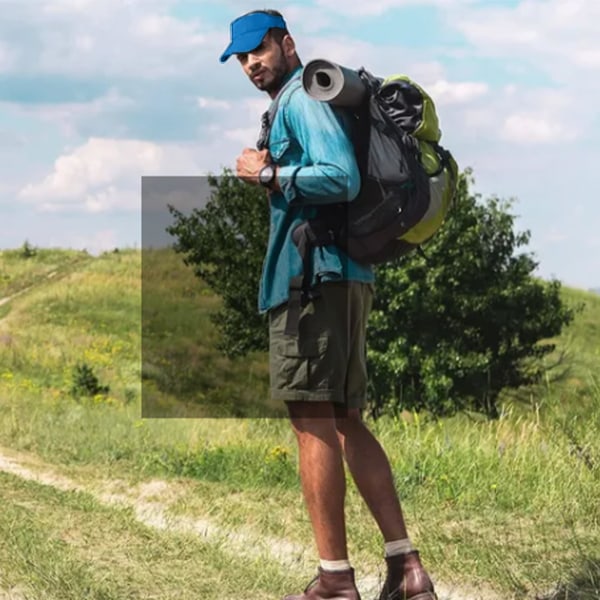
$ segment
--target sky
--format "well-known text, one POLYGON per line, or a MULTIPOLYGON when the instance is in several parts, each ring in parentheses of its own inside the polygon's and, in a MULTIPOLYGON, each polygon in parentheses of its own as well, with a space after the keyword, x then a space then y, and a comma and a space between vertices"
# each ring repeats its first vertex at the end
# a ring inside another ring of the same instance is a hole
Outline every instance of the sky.
POLYGON ((199 176, 232 168, 243 147, 255 147, 261 116, 270 99, 253 87, 234 58, 222 65, 218 58, 229 42, 229 23, 250 9, 275 8, 283 12, 303 63, 322 57, 351 68, 364 67, 380 77, 403 72, 424 87, 436 102, 443 132, 443 144, 451 150, 462 168, 472 167, 475 178, 474 191, 485 197, 515 198, 516 229, 531 231, 530 250, 540 263, 536 275, 581 288, 600 287, 600 200, 597 181, 600 165, 600 2, 596 0, 372 0, 366 1, 312 0, 263 4, 237 0, 0 0, 0 248, 17 248, 26 240, 38 247, 86 248, 90 253, 141 245, 141 176, 199 176))

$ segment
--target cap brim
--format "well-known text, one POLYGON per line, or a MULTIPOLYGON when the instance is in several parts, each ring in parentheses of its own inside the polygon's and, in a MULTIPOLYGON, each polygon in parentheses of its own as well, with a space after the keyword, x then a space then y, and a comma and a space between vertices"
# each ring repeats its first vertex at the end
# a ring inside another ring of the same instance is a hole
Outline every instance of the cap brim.
POLYGON ((239 53, 248 52, 258 47, 261 43, 267 31, 253 31, 240 35, 238 35, 234 41, 232 41, 221 56, 219 61, 222 63, 226 62, 231 55, 239 53))

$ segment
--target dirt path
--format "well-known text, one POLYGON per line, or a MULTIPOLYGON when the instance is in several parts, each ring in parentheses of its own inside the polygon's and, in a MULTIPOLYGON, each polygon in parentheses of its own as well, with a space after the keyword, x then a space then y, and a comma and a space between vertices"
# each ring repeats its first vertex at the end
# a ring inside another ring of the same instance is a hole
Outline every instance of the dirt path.
MULTIPOLYGON (((170 514, 169 506, 181 496, 176 483, 159 480, 154 480, 134 486, 123 480, 105 480, 85 485, 69 477, 64 476, 55 466, 45 464, 36 457, 0 448, 0 471, 66 492, 75 491, 88 493, 104 505, 131 508, 138 521, 153 529, 195 534, 213 541, 237 556, 266 556, 287 568, 310 570, 314 564, 312 551, 287 540, 264 536, 250 529, 239 529, 233 532, 209 520, 170 514)), ((450 588, 436 582, 439 600, 498 600, 497 597, 482 592, 474 593, 454 587, 450 588)), ((379 575, 361 577, 357 584, 364 600, 375 598, 380 584, 379 575)), ((20 597, 17 590, 8 593, 0 591, 0 600, 20 597)))
POLYGON ((13 588, 10 590, 4 590, 0 589, 0 600, 26 600, 31 597, 26 594, 26 592, 18 588, 13 588))
POLYGON ((170 514, 168 506, 178 499, 178 495, 174 485, 163 480, 153 480, 133 487, 122 481, 116 480, 99 482, 95 485, 83 485, 58 473, 53 467, 41 463, 36 459, 4 450, 0 450, 0 470, 17 476, 23 479, 50 486, 65 492, 76 491, 90 494, 102 504, 120 507, 132 508, 138 521, 154 529, 192 533, 224 543, 232 552, 255 556, 263 554, 270 554, 274 560, 278 560, 286 566, 297 565, 305 560, 306 549, 286 541, 270 537, 258 539, 256 535, 245 531, 230 532, 208 520, 198 519, 170 514), (154 499, 169 497, 168 503, 154 499))
MULTIPOLYGON (((0 307, 8 303, 14 299, 38 287, 44 283, 53 279, 60 280, 72 273, 76 268, 94 259, 91 257, 85 257, 62 266, 46 274, 41 276, 40 280, 36 280, 34 283, 7 296, 0 297, 0 307)), ((6 318, 6 317, 0 319, 0 324, 6 318)))
MULTIPOLYGON (((0 306, 1 306, 9 302, 15 298, 39 286, 41 282, 36 282, 10 295, 0 298, 0 306)), ((56 270, 50 272, 45 276, 43 280, 46 281, 56 277, 59 272, 56 270)))
POLYGON ((0 306, 2 306, 6 304, 18 296, 25 293, 30 290, 37 286, 36 285, 32 285, 16 292, 12 295, 1 298, 0 299, 0 306))

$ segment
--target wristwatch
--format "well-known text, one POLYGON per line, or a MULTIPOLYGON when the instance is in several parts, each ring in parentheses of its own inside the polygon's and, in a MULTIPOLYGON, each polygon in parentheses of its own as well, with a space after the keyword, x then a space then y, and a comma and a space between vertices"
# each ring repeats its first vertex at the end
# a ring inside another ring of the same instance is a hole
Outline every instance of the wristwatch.
POLYGON ((262 168, 259 172, 258 178, 259 182, 263 187, 270 188, 274 182, 276 173, 274 165, 268 164, 262 168))

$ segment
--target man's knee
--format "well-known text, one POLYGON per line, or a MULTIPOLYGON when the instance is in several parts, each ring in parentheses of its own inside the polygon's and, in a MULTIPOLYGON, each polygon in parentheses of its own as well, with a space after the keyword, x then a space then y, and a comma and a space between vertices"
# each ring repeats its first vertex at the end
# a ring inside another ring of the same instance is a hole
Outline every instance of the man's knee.
POLYGON ((336 417, 333 403, 326 402, 295 401, 286 403, 291 423, 295 433, 298 435, 305 433, 312 433, 320 431, 334 430, 336 417))
POLYGON ((353 429, 364 426, 362 419, 362 411, 358 408, 348 408, 342 405, 334 407, 336 429, 339 433, 344 435, 353 429))

